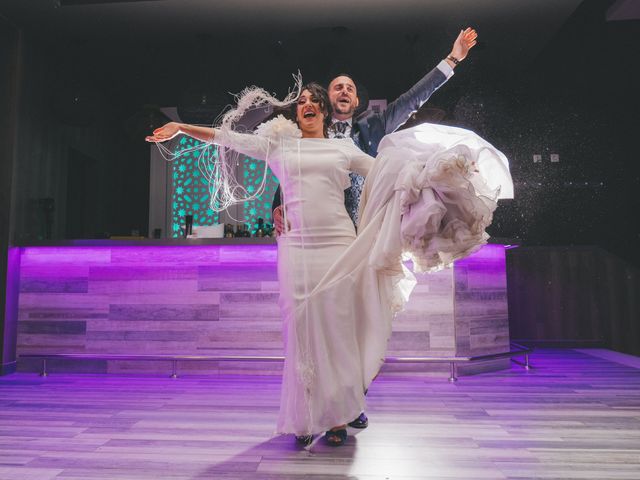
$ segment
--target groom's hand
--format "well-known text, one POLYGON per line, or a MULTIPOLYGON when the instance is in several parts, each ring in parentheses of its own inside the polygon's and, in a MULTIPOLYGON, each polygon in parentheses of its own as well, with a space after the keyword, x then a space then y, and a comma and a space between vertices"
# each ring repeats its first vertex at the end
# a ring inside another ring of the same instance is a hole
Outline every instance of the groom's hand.
MULTIPOLYGON (((276 232, 277 237, 282 234, 284 230, 283 207, 279 206, 274 209, 273 214, 274 225, 276 232)), ((290 230, 291 226, 290 222, 287 220, 287 231, 290 230)))
POLYGON ((468 53, 471 48, 476 45, 477 41, 477 32, 473 28, 469 27, 468 28, 460 32, 453 45, 450 55, 459 61, 461 61, 465 59, 468 53))

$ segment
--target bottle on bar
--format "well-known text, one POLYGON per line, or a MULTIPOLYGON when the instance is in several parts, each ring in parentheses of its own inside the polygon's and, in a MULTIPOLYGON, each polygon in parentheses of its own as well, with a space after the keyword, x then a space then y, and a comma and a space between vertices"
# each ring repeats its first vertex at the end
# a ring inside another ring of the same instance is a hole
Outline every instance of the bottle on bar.
POLYGON ((258 220, 258 228, 257 228, 255 236, 258 237, 264 237, 264 223, 263 218, 259 217, 258 220))

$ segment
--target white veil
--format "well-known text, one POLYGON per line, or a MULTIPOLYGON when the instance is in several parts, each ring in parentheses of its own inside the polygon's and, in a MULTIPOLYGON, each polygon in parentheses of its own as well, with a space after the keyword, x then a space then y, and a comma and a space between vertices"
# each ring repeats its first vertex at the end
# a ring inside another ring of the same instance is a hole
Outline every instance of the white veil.
MULTIPOLYGON (((267 182, 268 168, 264 169, 263 176, 258 186, 250 193, 236 174, 236 168, 242 155, 234 150, 216 145, 211 142, 205 142, 195 146, 178 150, 172 149, 160 143, 156 143, 164 160, 171 161, 189 152, 199 151, 198 160, 198 167, 201 173, 207 181, 210 195, 209 206, 214 212, 220 212, 227 209, 233 205, 253 200, 263 194, 267 182)), ((243 129, 238 125, 244 115, 253 110, 261 108, 275 107, 284 108, 295 102, 300 95, 302 84, 302 75, 298 72, 294 77, 294 88, 290 90, 282 101, 262 88, 254 86, 248 87, 235 96, 236 105, 227 110, 211 127, 224 131, 237 131, 243 129)), ((257 128, 255 134, 268 135, 270 132, 268 128, 257 128)))

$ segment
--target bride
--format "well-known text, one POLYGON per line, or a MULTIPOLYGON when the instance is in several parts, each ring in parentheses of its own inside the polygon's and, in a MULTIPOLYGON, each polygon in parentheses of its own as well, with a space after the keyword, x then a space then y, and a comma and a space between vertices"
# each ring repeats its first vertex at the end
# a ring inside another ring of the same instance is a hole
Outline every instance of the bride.
POLYGON ((365 154, 349 139, 327 139, 327 130, 331 116, 329 98, 322 87, 313 83, 303 86, 295 104, 296 125, 280 117, 259 127, 256 134, 237 133, 231 128, 210 128, 170 122, 145 139, 150 142, 164 142, 182 133, 266 161, 282 185, 285 222, 291 228, 278 238, 278 273, 281 309, 284 325, 285 361, 277 432, 292 433, 303 443, 311 443, 312 435, 324 432, 328 445, 343 445, 347 437, 346 424, 365 409, 365 392, 383 364, 393 316, 407 300, 416 280, 401 261, 411 257, 415 271, 437 270, 478 249, 488 239, 484 230, 490 223, 500 190, 512 189, 506 158, 488 143, 466 130, 427 124, 386 136, 380 146, 377 160, 365 154), (367 178, 360 207, 358 235, 344 207, 344 191, 350 184, 350 170, 367 178))

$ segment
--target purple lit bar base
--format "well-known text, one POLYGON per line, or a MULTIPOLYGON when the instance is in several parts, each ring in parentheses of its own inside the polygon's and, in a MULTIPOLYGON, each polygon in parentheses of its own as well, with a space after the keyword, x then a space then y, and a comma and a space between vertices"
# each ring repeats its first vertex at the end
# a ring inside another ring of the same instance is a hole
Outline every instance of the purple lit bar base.
MULTIPOLYGON (((190 243, 128 242, 101 242, 55 246, 20 247, 20 292, 18 308, 18 371, 41 371, 41 356, 51 356, 48 367, 55 372, 122 373, 167 373, 167 361, 171 361, 175 374, 180 359, 180 374, 279 374, 283 365, 272 358, 282 357, 281 324, 277 303, 276 245, 267 243, 228 244, 217 241, 190 243), (189 361, 187 357, 201 357, 196 361, 189 361)), ((509 368, 510 351, 506 287, 505 248, 501 245, 487 245, 474 255, 455 264, 454 268, 418 277, 418 283, 406 308, 396 319, 388 353, 390 361, 382 368, 385 375, 424 375, 448 373, 455 379, 455 368, 450 362, 452 358, 458 359, 459 373, 465 374, 509 368), (469 358, 496 355, 491 361, 469 362, 469 358), (434 360, 408 362, 409 357, 434 360)))

